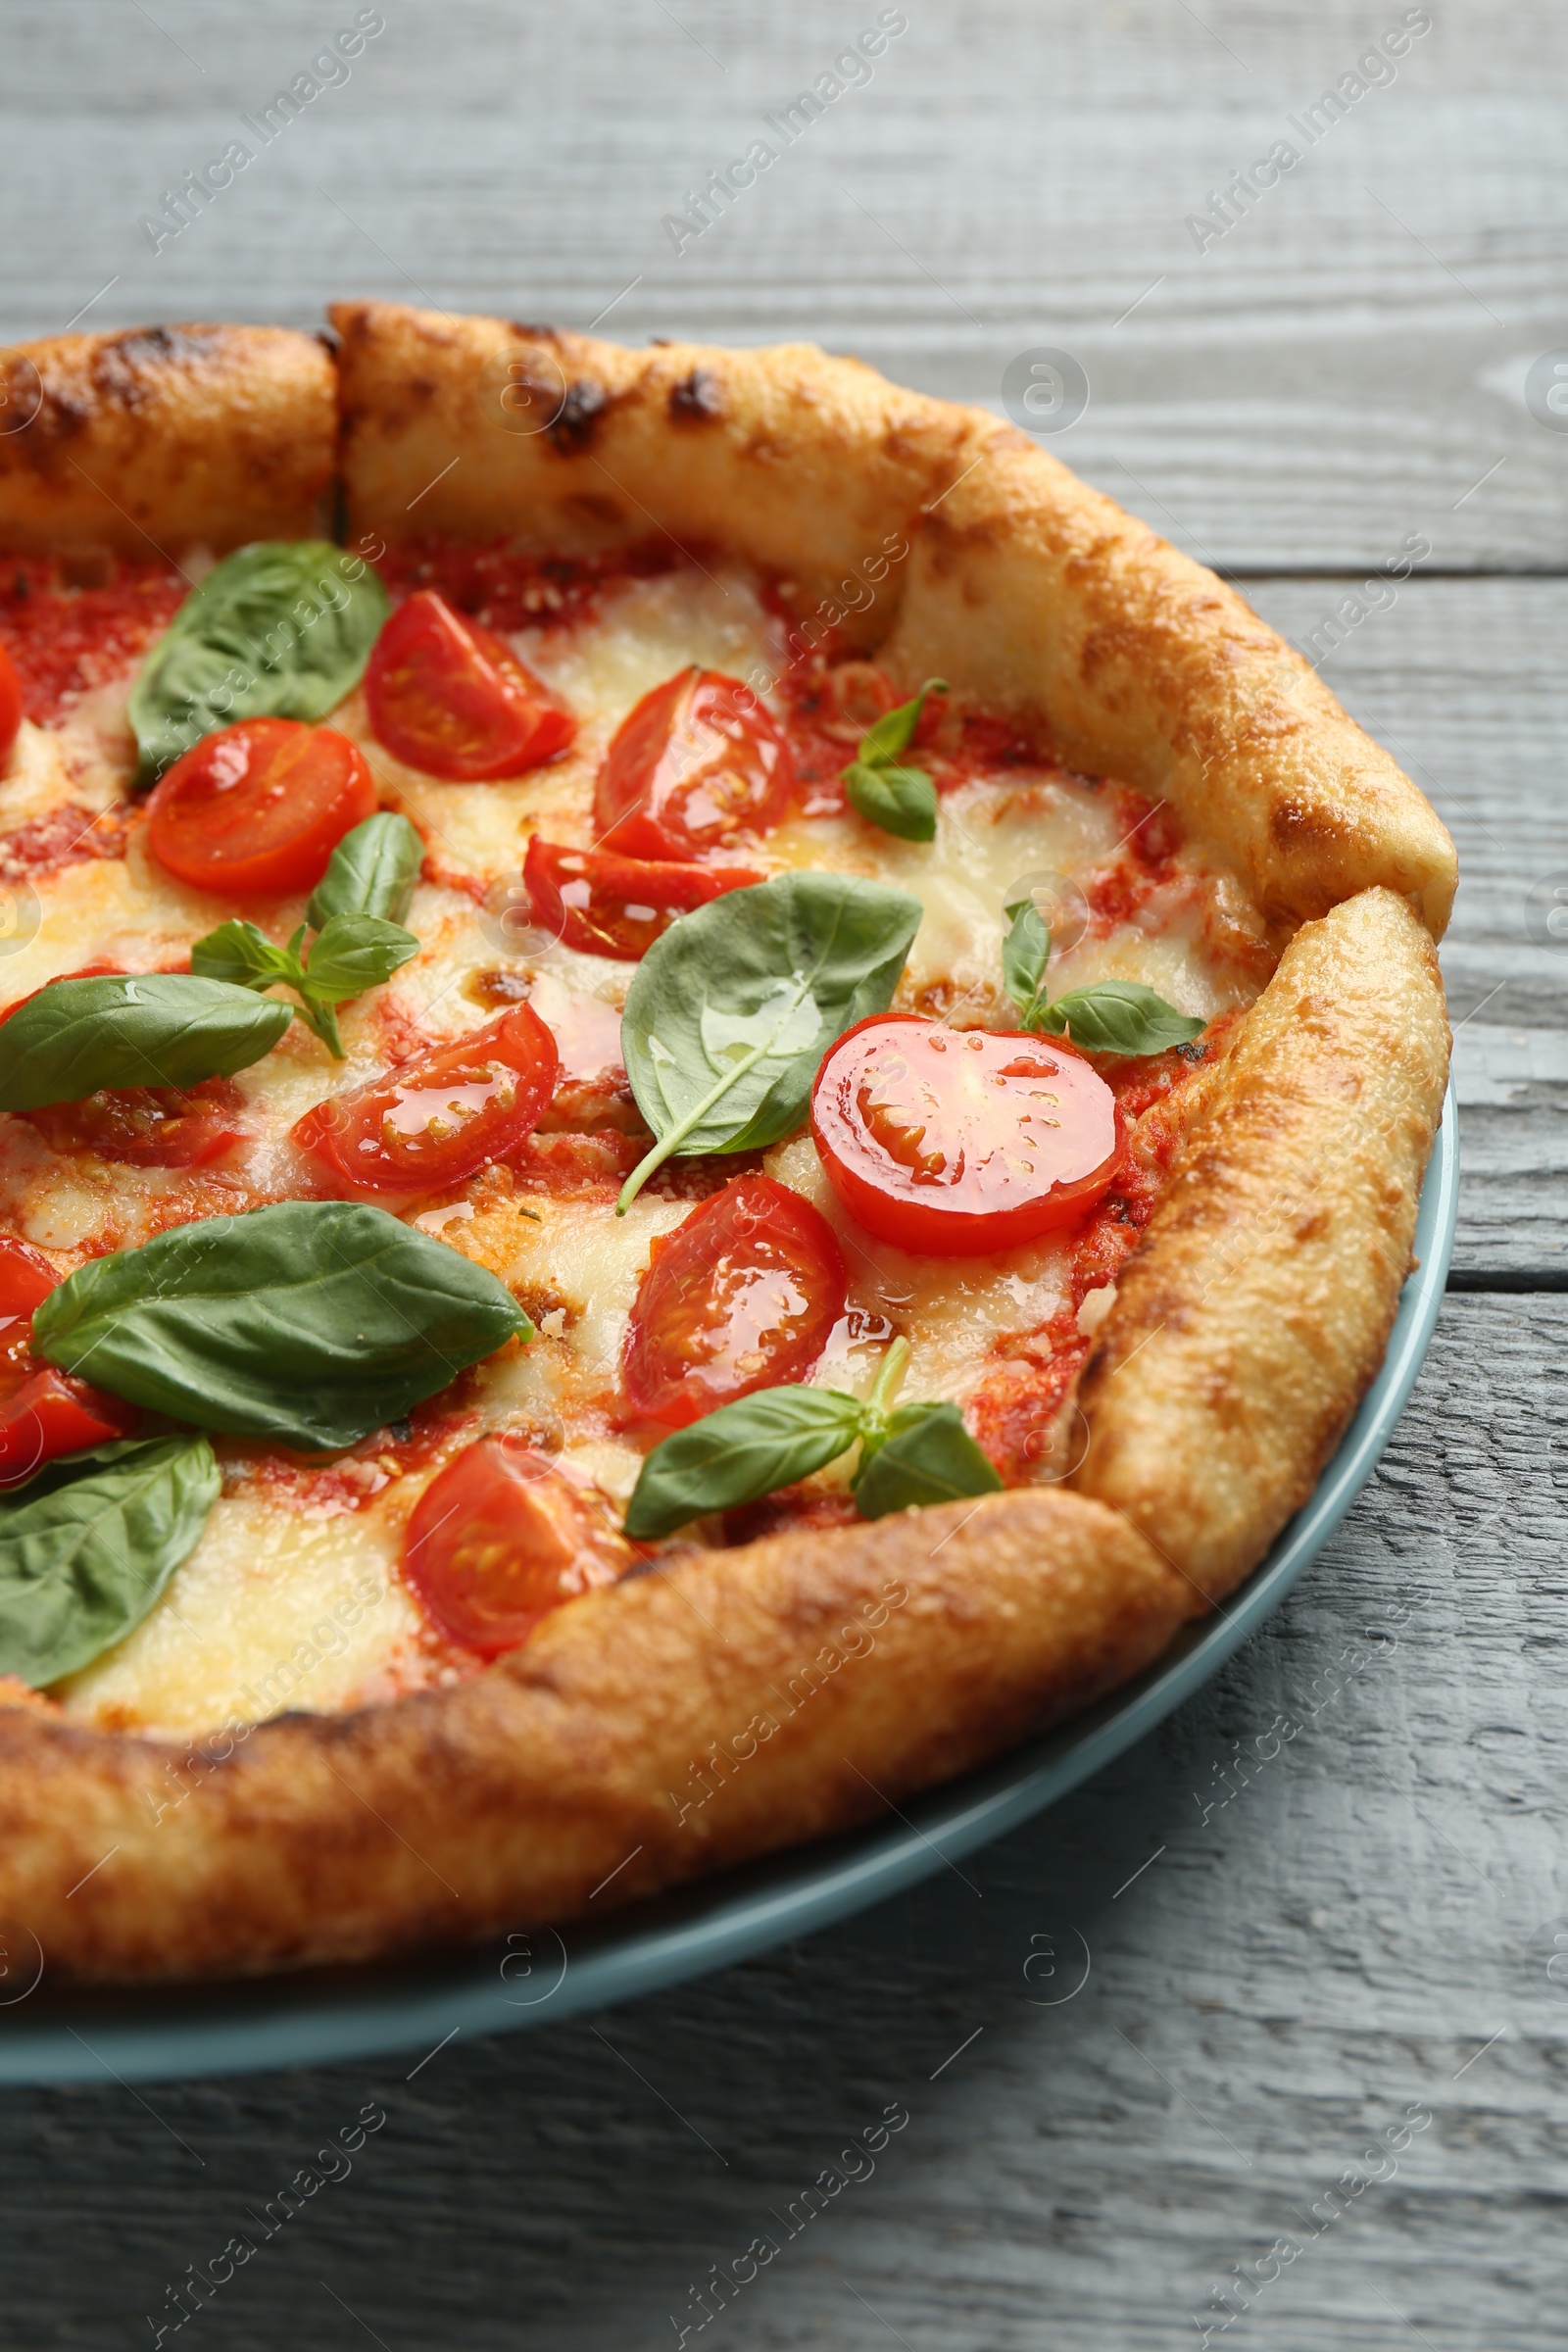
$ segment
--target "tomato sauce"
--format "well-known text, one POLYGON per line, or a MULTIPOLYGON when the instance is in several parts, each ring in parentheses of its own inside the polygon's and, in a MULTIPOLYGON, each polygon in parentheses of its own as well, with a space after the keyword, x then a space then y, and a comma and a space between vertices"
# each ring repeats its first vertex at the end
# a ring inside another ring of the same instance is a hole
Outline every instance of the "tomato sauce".
POLYGON ((170 623, 190 586, 172 564, 149 560, 7 557, 0 561, 0 642, 10 654, 23 686, 24 716, 38 725, 58 724, 84 693, 123 677, 170 623))
POLYGON ((663 575, 674 568, 679 558, 673 548, 633 549, 572 559, 526 554, 504 542, 479 546, 412 542, 388 549, 375 565, 395 607, 418 590, 433 590, 459 612, 497 632, 576 623, 592 616, 603 594, 631 580, 663 575))
MULTIPOLYGON (((1089 1295, 1114 1283, 1163 1197, 1184 1130, 1187 1091, 1200 1066, 1217 1058, 1239 1014, 1214 1024, 1203 1040, 1146 1059, 1129 1060, 1105 1073, 1123 1115, 1135 1125, 1135 1140, 1107 1193, 1075 1236, 1065 1308, 1035 1330, 1000 1342, 997 1358, 983 1375, 965 1414, 972 1433, 1007 1484, 1023 1483, 1033 1477, 1057 1441, 1055 1423, 1090 1354, 1094 1339, 1079 1328, 1078 1313, 1089 1295)), ((1060 1475, 1073 1466, 1070 1431, 1060 1475)))
POLYGON ((11 884, 48 874, 79 861, 124 858, 129 827, 126 815, 116 809, 96 813, 74 802, 66 802, 12 831, 0 835, 0 882, 11 884))

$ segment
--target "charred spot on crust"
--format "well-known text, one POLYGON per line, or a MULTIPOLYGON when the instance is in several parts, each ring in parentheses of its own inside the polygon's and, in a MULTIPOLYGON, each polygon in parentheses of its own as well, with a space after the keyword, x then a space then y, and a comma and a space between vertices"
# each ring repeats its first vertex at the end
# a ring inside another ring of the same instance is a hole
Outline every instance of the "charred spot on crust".
POLYGON ((1287 800, 1280 803, 1270 813, 1269 828, 1273 841, 1281 851, 1289 853, 1333 837, 1333 826, 1326 825, 1320 812, 1287 800))
POLYGON ((670 388, 667 401, 668 416, 673 424, 701 424, 720 420, 725 414, 727 405, 722 383, 712 371, 698 366, 670 388))
POLYGON ((97 411, 92 399, 82 394, 54 390, 45 384, 37 412, 24 428, 15 432, 0 443, 0 472, 28 470, 46 478, 63 473, 65 447, 89 427, 97 411))
POLYGON ((107 338, 93 353, 89 369, 94 386, 105 396, 132 409, 142 404, 155 389, 161 372, 170 367, 207 362, 219 333, 213 329, 156 325, 107 338))
POLYGON ((603 385, 590 378, 579 378, 568 385, 558 412, 547 430, 552 444, 562 454, 579 454, 588 448, 596 433, 600 417, 609 405, 609 396, 603 385))
POLYGON ((513 320, 508 322, 513 332, 525 338, 555 343, 560 341, 560 330, 552 324, 513 320))

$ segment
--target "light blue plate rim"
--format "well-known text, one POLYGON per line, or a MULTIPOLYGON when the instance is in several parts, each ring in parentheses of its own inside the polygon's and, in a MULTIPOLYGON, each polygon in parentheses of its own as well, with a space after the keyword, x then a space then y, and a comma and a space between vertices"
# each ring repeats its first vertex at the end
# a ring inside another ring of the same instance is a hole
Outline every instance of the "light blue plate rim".
POLYGON ((38 1992, 9 2016, 0 2002, 0 2084, 181 2078, 361 2058, 438 2046, 459 2033, 490 2034, 561 2020, 722 1968, 883 1900, 1048 1807, 1134 1744, 1205 1683, 1277 1606, 1335 1531, 1373 1471, 1409 1397, 1436 1325, 1455 1238, 1460 1168, 1456 1107, 1451 1088, 1423 1188, 1414 1242, 1418 1267, 1405 1284, 1384 1364, 1311 1497, 1224 1613, 1187 1629, 1155 1666, 1071 1724, 911 1804, 906 1819, 771 1858, 627 1913, 592 1935, 542 1930, 464 1954, 406 1964, 152 1992, 38 1992))

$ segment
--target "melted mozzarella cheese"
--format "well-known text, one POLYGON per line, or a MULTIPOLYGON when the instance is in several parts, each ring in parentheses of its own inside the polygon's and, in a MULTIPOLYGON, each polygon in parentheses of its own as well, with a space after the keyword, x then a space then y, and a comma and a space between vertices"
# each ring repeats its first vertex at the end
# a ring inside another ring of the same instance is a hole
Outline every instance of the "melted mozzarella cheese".
POLYGON ((913 1255, 869 1235, 845 1212, 823 1171, 810 1135, 791 1139, 767 1155, 767 1171, 808 1199, 830 1223, 840 1244, 848 1276, 846 1316, 808 1379, 815 1385, 857 1390, 867 1388, 883 1350, 883 1338, 870 1343, 858 1335, 868 1318, 880 1318, 910 1343, 911 1354, 901 1394, 909 1399, 964 1401, 999 1338, 1034 1329, 1063 1309, 1068 1299, 1071 1250, 1057 1237, 991 1255, 943 1259, 913 1255))
MULTIPOLYGON (((455 1037, 490 1017, 476 978, 499 964, 531 984, 533 1004, 570 1048, 573 1075, 598 1076, 611 1061, 630 966, 564 951, 532 928, 520 885, 521 857, 533 831, 577 847, 593 841, 593 782, 612 733, 641 696, 692 662, 740 676, 780 667, 779 628, 745 576, 688 569, 608 591, 591 616, 573 626, 516 632, 512 642, 575 710, 580 732, 563 759, 522 778, 473 786, 434 780, 396 761, 373 738, 360 691, 331 716, 367 752, 387 806, 404 808, 427 834, 430 855, 409 917, 421 952, 387 987, 342 1011, 346 1060, 335 1063, 301 1024, 238 1080, 252 1130, 231 1204, 201 1172, 128 1168, 52 1152, 24 1121, 0 1121, 0 1218, 63 1256, 142 1240, 172 1214, 204 1215, 291 1189, 290 1126, 314 1103, 385 1067, 389 1036, 455 1037)), ((201 1542, 141 1626, 55 1693, 71 1714, 108 1726, 184 1735, 295 1707, 333 1710, 413 1688, 455 1669, 444 1663, 398 1573, 403 1526, 427 1478, 384 1457, 384 1486, 357 1508, 315 1506, 248 1473, 242 1449, 220 1444, 229 1476, 201 1542)), ((417 1221, 508 1281, 536 1320, 537 1338, 482 1366, 472 1380, 473 1429, 521 1429, 623 1502, 635 1482, 643 1451, 617 1420, 618 1370, 628 1320, 654 1241, 685 1220, 688 1204, 643 1196, 618 1219, 610 1189, 498 1200, 480 1184, 417 1221)), ((1012 1016, 999 985, 1005 906, 1020 883, 1104 866, 1119 848, 1111 797, 1056 770, 1008 768, 944 796, 934 845, 901 843, 849 815, 791 821, 759 846, 753 862, 771 872, 810 867, 877 876, 914 893, 926 910, 898 1002, 1007 1024, 1012 1016)), ((1069 1250, 1055 1238, 994 1257, 929 1261, 872 1241, 841 1209, 807 1135, 772 1152, 767 1167, 820 1209, 839 1237, 849 1276, 848 1310, 810 1378, 863 1393, 894 1331, 912 1342, 905 1396, 966 1400, 998 1342, 1059 1313, 1068 1297, 1069 1250)), ((94 960, 144 969, 181 961, 193 938, 242 908, 182 889, 148 857, 135 821, 126 858, 70 866, 45 883, 38 930, 0 965, 3 1001, 94 960)), ((1188 858, 1178 881, 1107 936, 1059 937, 1053 993, 1106 975, 1146 980, 1183 1009, 1209 1018, 1256 993, 1227 940, 1256 938, 1257 923, 1228 879, 1188 858)), ((0 828, 29 820, 69 798, 95 808, 124 796, 131 764, 122 688, 100 690, 56 733, 26 728, 0 786, 0 828)), ((293 902, 268 915, 270 934, 284 940, 304 911, 293 902)))
POLYGON ((256 1721, 289 1707, 330 1712, 422 1681, 420 1614, 397 1574, 402 1530, 416 1483, 402 1480, 387 1497, 351 1511, 289 1507, 251 1492, 226 1493, 214 1507, 201 1541, 157 1608, 123 1641, 56 1690, 68 1711, 106 1727, 189 1736, 225 1723, 256 1721))

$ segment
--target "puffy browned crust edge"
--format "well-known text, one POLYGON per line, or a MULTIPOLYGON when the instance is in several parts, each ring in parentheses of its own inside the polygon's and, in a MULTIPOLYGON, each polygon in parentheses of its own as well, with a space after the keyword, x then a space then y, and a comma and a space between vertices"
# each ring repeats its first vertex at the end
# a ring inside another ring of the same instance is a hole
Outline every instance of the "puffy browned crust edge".
POLYGON ((1044 727, 1065 760, 1135 783, 1228 858, 1264 911, 1291 923, 1379 883, 1412 899, 1436 937, 1448 919, 1457 870, 1451 840, 1418 788, 1351 720, 1312 669, 1229 587, 995 416, 897 388, 867 367, 803 344, 740 351, 685 344, 639 352, 575 334, 373 303, 335 306, 343 403, 342 473, 351 531, 480 539, 511 531, 534 546, 582 550, 663 537, 692 552, 732 551, 791 580, 807 633, 836 622, 912 682, 936 671, 988 706, 1044 727))
POLYGON ((1078 1392, 1090 1442, 1073 1487, 1126 1515, 1191 1584, 1196 1605, 1225 1594, 1258 1562, 1285 1522, 1305 1500, 1382 1359, 1407 1272, 1421 1182, 1439 1121, 1448 1067, 1449 1035, 1433 943, 1403 900, 1376 889, 1346 902, 1298 933, 1216 1074, 1166 1193, 1125 1273, 1078 1392))
POLYGON ((32 1932, 52 1972, 110 1979, 198 1976, 335 1960, 599 1913, 728 1863, 849 1827, 1075 1711, 1156 1657, 1187 1611, 1187 1587, 1117 1515, 1060 1491, 1022 1491, 818 1536, 769 1540, 731 1553, 703 1553, 565 1606, 527 1646, 470 1684, 336 1718, 292 1716, 271 1723, 172 1790, 167 1746, 76 1728, 24 1706, 0 1711, 0 1916, 32 1932))
POLYGON ((192 323, 99 334, 67 334, 0 350, 11 414, 28 420, 0 434, 0 545, 27 553, 103 549, 133 557, 161 554, 173 559, 198 544, 220 553, 256 537, 311 535, 327 521, 337 419, 336 379, 331 356, 319 337, 274 327, 192 323))

